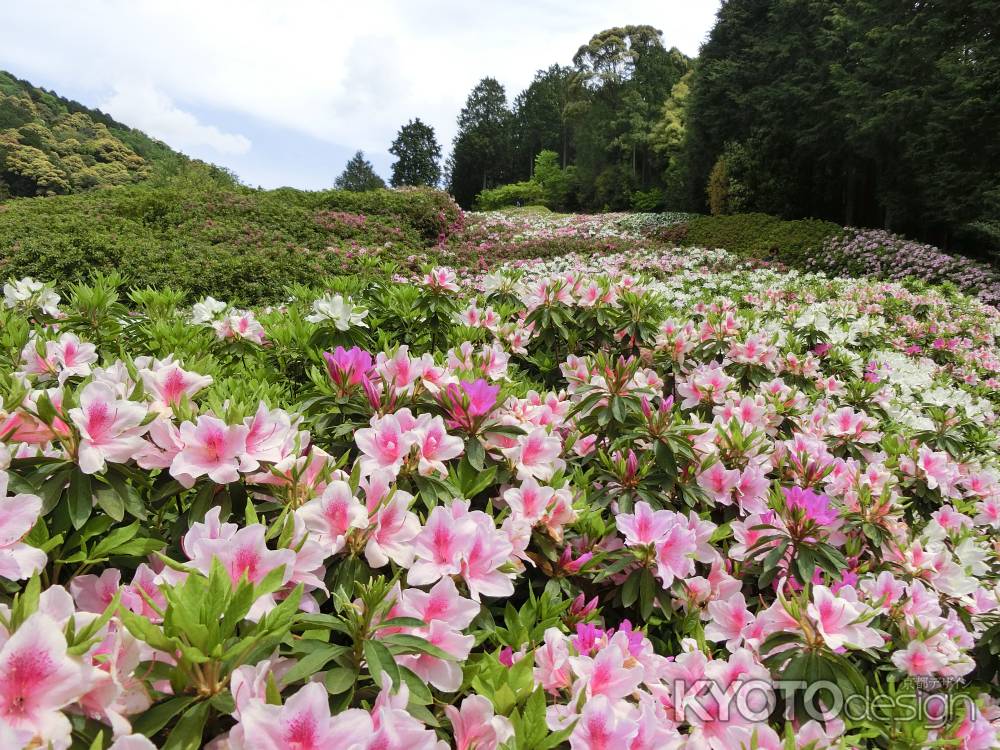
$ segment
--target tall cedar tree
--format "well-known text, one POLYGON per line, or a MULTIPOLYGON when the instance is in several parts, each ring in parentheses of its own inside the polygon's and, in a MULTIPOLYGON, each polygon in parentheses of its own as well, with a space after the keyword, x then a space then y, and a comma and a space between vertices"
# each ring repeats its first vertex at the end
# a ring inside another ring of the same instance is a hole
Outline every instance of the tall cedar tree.
POLYGON ((436 187, 441 179, 441 169, 439 164, 441 149, 435 137, 434 129, 416 118, 401 127, 388 152, 397 157, 397 161, 393 164, 390 182, 393 187, 408 186, 425 186, 436 187))
POLYGON ((347 163, 343 172, 335 179, 335 188, 358 192, 363 192, 387 187, 382 178, 375 173, 373 165, 365 159, 363 152, 359 150, 347 163))
POLYGON ((479 192, 509 180, 512 174, 512 115, 508 107, 505 89, 496 79, 487 77, 481 80, 471 92, 458 118, 458 128, 449 165, 449 190, 461 206, 468 208, 472 206, 479 192))

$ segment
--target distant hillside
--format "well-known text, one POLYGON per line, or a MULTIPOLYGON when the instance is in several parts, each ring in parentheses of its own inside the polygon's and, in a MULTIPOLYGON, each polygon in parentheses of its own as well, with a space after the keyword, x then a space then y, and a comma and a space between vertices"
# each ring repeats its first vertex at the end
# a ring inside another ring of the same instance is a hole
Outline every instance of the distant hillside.
POLYGON ((118 122, 106 114, 33 85, 0 70, 0 198, 75 193, 91 189, 135 183, 157 176, 174 175, 194 165, 194 161, 140 131, 118 122))

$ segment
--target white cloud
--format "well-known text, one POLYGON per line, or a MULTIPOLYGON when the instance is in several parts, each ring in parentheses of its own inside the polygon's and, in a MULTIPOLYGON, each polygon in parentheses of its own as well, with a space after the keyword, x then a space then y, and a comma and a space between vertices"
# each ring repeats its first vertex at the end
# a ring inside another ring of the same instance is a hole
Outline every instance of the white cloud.
MULTIPOLYGON (((358 4, 344 0, 89 0, 34 0, 6 6, 0 30, 0 65, 29 80, 34 76, 79 93, 93 92, 93 101, 140 96, 127 90, 134 81, 148 82, 156 93, 198 115, 202 122, 173 124, 179 131, 207 135, 201 128, 214 126, 207 112, 245 122, 296 132, 348 149, 384 155, 399 126, 415 116, 434 126, 446 152, 456 129, 455 119, 471 87, 483 76, 492 75, 504 84, 511 99, 529 83, 535 71, 556 62, 568 64, 576 50, 594 33, 613 26, 647 23, 663 30, 665 43, 695 55, 714 19, 720 0, 512 0, 502 3, 470 3, 466 0, 367 0, 358 4)), ((143 119, 121 117, 127 122, 152 129, 143 119)), ((255 136, 255 155, 268 147, 255 136)))
POLYGON ((201 152, 203 146, 224 155, 245 154, 251 149, 251 141, 243 135, 223 132, 214 126, 201 123, 196 116, 177 107, 170 98, 148 83, 117 84, 113 95, 100 104, 100 108, 121 122, 137 128, 187 153, 201 152))

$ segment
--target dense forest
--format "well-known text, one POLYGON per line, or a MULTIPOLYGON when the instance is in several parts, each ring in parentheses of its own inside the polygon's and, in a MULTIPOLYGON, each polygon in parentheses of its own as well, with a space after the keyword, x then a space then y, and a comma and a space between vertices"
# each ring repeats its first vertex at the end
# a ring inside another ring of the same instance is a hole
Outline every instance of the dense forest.
POLYGON ((87 107, 0 71, 0 198, 74 193, 89 189, 129 184, 155 177, 167 177, 192 168, 206 170, 225 180, 225 170, 192 160, 137 130, 120 123, 101 111, 87 107))
POLYGON ((858 226, 882 227, 964 250, 1000 250, 1000 16, 992 0, 931 0, 906 3, 878 0, 724 0, 712 32, 695 61, 664 45, 661 32, 647 25, 604 30, 579 49, 569 65, 556 64, 538 72, 533 82, 509 103, 506 90, 493 78, 484 78, 468 96, 448 166, 448 186, 463 206, 542 203, 561 209, 664 209, 728 213, 759 211, 790 218, 815 217, 858 226), (533 176, 536 163, 544 164, 544 186, 533 176))

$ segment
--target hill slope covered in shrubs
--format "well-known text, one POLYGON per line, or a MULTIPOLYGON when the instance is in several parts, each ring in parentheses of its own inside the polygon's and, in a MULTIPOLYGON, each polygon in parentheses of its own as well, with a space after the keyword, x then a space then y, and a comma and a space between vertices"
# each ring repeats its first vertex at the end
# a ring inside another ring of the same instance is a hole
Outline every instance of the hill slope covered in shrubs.
POLYGON ((309 192, 286 189, 258 191, 191 175, 159 185, 139 185, 74 195, 11 201, 0 205, 0 278, 34 276, 65 282, 82 280, 98 272, 118 272, 128 285, 171 287, 193 298, 208 294, 245 304, 282 300, 283 287, 356 268, 359 256, 387 257, 402 261, 445 238, 459 223, 463 215, 445 193, 424 189, 355 193, 337 190, 309 192))
POLYGON ((119 122, 102 112, 33 85, 0 70, 0 201, 11 197, 75 193, 91 189, 134 183, 158 176, 172 175, 197 165, 211 170, 221 177, 225 171, 192 160, 142 132, 119 122))

